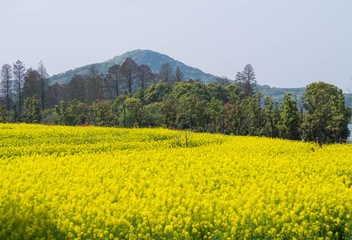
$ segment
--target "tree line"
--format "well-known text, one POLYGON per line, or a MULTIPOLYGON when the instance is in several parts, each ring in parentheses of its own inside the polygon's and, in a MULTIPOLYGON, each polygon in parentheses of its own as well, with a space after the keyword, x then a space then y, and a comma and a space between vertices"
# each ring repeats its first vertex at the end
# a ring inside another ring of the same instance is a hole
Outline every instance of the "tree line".
POLYGON ((242 71, 236 74, 235 82, 224 77, 217 78, 215 82, 205 85, 200 80, 186 79, 178 67, 173 71, 171 65, 167 63, 162 65, 158 74, 154 74, 147 65, 137 65, 131 58, 127 58, 123 64, 111 66, 105 75, 97 71, 95 65, 91 65, 89 75, 74 75, 69 83, 49 85, 49 77, 42 61, 36 70, 31 68, 26 70, 25 66, 20 60, 12 65, 4 64, 1 69, 0 96, 0 122, 19 122, 70 125, 87 125, 125 127, 167 127, 173 129, 185 129, 193 131, 239 135, 262 136, 296 140, 315 141, 320 144, 345 141, 349 135, 348 125, 351 115, 351 109, 345 106, 345 101, 342 90, 333 85, 322 82, 314 83, 308 85, 304 94, 302 107, 297 105, 297 99, 289 93, 285 95, 282 102, 275 102, 269 97, 263 98, 262 94, 256 89, 256 79, 253 67, 248 63, 242 71))

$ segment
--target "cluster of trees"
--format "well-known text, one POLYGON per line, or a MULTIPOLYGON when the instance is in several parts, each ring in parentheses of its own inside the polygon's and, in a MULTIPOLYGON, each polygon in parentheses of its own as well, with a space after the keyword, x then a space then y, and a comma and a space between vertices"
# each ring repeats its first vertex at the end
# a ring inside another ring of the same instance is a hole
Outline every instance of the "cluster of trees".
POLYGON ((110 67, 106 75, 99 73, 95 65, 91 65, 89 75, 74 75, 69 83, 60 85, 59 84, 49 85, 49 77, 43 63, 40 62, 37 70, 30 68, 27 71, 24 63, 18 60, 14 65, 4 64, 1 71, 1 82, 0 105, 5 105, 8 111, 13 110, 18 113, 19 117, 22 113, 22 108, 25 98, 29 98, 35 95, 40 99, 40 106, 42 110, 54 107, 59 104, 62 100, 68 102, 73 100, 77 100, 91 106, 96 100, 110 100, 127 93, 133 94, 140 88, 144 90, 153 83, 155 84, 159 82, 169 83, 171 86, 176 82, 183 81, 183 74, 177 67, 174 72, 169 63, 165 63, 161 67, 159 74, 154 74, 147 65, 137 65, 131 58, 127 58, 122 65, 114 65, 110 67))
POLYGON ((92 105, 95 101, 102 100, 109 100, 116 99, 119 95, 129 94, 133 95, 140 89, 144 90, 152 84, 157 84, 158 82, 169 83, 171 87, 176 82, 183 81, 183 74, 178 68, 173 72, 170 63, 162 64, 159 74, 154 74, 147 65, 137 65, 131 58, 127 58, 123 64, 119 65, 114 65, 109 68, 108 73, 104 75, 98 72, 95 65, 91 65, 89 70, 90 74, 88 76, 80 75, 74 75, 69 83, 60 85, 58 84, 53 85, 48 88, 48 95, 51 96, 48 104, 51 108, 58 104, 62 101, 69 102, 73 100, 77 100, 88 105, 92 105))
POLYGON ((22 62, 18 60, 12 66, 8 64, 4 64, 1 69, 1 76, 0 89, 1 103, 5 104, 7 111, 13 110, 21 114, 22 112, 23 100, 36 94, 40 100, 40 106, 43 111, 45 108, 46 97, 45 97, 48 85, 49 77, 43 63, 40 62, 37 70, 30 68, 27 71, 25 66, 22 62))
POLYGON ((226 78, 218 78, 216 82, 206 85, 197 80, 184 80, 182 72, 177 68, 174 72, 169 64, 164 64, 157 75, 152 73, 149 67, 145 65, 138 66, 132 59, 128 59, 121 65, 115 65, 111 67, 106 75, 100 74, 92 64, 89 76, 74 75, 68 84, 48 86, 48 76, 44 66, 41 62, 37 70, 30 69, 26 71, 23 64, 18 60, 12 67, 5 64, 2 69, 1 78, 2 101, 3 105, 0 109, 0 122, 12 122, 21 121, 32 123, 72 125, 86 125, 128 127, 166 127, 174 129, 185 129, 193 131, 240 135, 264 136, 297 140, 303 138, 308 141, 316 141, 320 143, 335 142, 343 142, 349 135, 348 124, 351 114, 350 108, 346 107, 343 92, 335 86, 321 82, 308 85, 304 94, 302 107, 298 107, 296 100, 292 95, 286 94, 281 103, 275 102, 269 97, 263 99, 263 95, 256 90, 256 80, 254 70, 250 64, 246 65, 243 71, 237 73, 235 83, 226 78))

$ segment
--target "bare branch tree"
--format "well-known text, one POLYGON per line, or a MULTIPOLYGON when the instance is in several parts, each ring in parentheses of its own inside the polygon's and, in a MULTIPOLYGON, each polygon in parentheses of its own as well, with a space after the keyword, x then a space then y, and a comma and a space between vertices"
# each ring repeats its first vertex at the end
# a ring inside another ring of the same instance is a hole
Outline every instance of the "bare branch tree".
POLYGON ((17 60, 13 65, 14 84, 14 94, 18 105, 19 113, 23 112, 22 111, 22 91, 26 69, 24 63, 19 60, 17 60))
POLYGON ((105 95, 106 99, 112 99, 117 97, 120 95, 122 88, 122 78, 120 72, 121 66, 116 64, 116 65, 111 66, 108 70, 108 74, 105 76, 104 83, 105 95))
POLYGON ((39 62, 38 70, 37 70, 39 74, 40 78, 40 90, 41 106, 43 111, 45 108, 46 102, 45 95, 46 89, 48 85, 49 81, 49 74, 48 74, 44 65, 42 61, 39 62))
POLYGON ((180 82, 184 80, 184 75, 178 67, 176 67, 174 75, 174 82, 180 82))
POLYGON ((12 69, 11 65, 5 64, 2 66, 1 75, 1 81, 0 85, 1 89, 1 93, 5 98, 6 100, 7 110, 10 111, 10 104, 12 92, 12 69))
POLYGON ((121 67, 120 72, 124 82, 129 93, 132 93, 132 88, 136 78, 137 65, 131 58, 127 58, 121 67))
POLYGON ((149 66, 143 64, 143 65, 137 67, 137 76, 136 81, 139 87, 145 90, 152 81, 153 79, 153 74, 149 66))
POLYGON ((172 85, 173 79, 172 68, 170 64, 168 63, 166 63, 162 65, 160 69, 159 74, 160 80, 161 82, 170 83, 170 85, 172 85))

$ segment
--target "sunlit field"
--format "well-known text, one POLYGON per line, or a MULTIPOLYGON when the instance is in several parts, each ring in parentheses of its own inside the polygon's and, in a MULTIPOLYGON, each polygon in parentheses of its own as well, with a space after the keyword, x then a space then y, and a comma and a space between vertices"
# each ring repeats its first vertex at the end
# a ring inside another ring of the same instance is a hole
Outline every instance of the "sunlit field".
POLYGON ((126 129, 87 127, 71 127, 16 124, 0 124, 0 239, 234 239, 352 239, 352 189, 352 145, 330 145, 321 147, 311 143, 254 137, 242 137, 189 133, 160 129, 126 129))

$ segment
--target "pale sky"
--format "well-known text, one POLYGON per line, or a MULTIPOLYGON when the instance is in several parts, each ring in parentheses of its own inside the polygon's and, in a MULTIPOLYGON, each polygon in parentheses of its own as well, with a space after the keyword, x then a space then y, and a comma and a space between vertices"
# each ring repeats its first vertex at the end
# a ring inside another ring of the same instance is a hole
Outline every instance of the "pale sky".
POLYGON ((148 49, 165 54, 188 65, 199 68, 205 72, 234 79, 237 72, 242 70, 247 63, 251 63, 255 70, 258 84, 276 87, 303 87, 312 82, 324 81, 335 85, 347 92, 352 90, 352 0, 346 0, 176 0, 38 0, 0 0, 0 64, 12 63, 19 59, 25 63, 26 67, 37 67, 39 61, 43 61, 50 75, 60 73, 73 68, 93 63, 102 62, 128 51, 138 49, 148 49))

